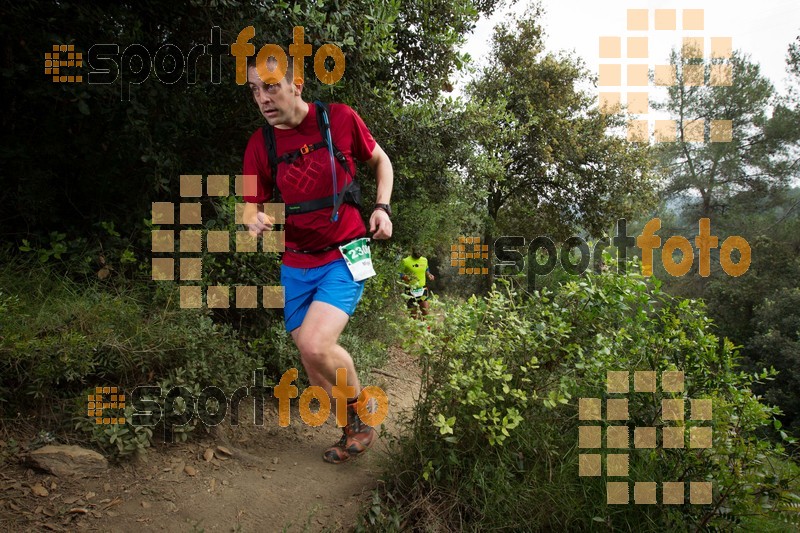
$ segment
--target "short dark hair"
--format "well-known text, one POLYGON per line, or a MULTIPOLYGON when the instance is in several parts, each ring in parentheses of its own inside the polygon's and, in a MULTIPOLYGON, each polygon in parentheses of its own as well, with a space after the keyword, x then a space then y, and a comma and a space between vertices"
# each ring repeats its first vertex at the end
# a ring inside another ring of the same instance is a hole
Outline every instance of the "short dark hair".
MULTIPOLYGON (((293 63, 292 59, 288 54, 286 48, 281 46, 280 48, 282 49, 287 58, 287 68, 285 78, 288 82, 292 83, 293 67, 293 63)), ((256 54, 247 57, 247 69, 256 68, 257 64, 257 57, 259 48, 256 49, 256 54)), ((274 58, 272 61, 275 62, 274 58)))

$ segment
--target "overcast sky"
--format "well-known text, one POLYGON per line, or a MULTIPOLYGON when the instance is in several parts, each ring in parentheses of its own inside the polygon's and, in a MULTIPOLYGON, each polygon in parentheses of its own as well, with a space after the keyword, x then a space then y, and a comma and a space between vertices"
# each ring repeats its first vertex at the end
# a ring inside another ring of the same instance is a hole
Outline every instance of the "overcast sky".
MULTIPOLYGON (((597 74, 599 62, 599 37, 604 36, 621 36, 624 44, 626 36, 647 36, 649 40, 649 65, 666 64, 670 49, 681 42, 682 36, 705 37, 707 49, 710 37, 732 37, 733 48, 749 53, 754 61, 761 65, 762 71, 780 91, 786 87, 785 60, 788 46, 800 33, 800 0, 768 0, 754 1, 732 0, 657 1, 643 0, 541 0, 545 13, 541 23, 545 29, 548 50, 574 50, 585 62, 590 71, 597 74), (645 32, 627 31, 627 9, 650 9, 649 30, 645 32), (681 29, 681 14, 683 9, 702 9, 704 13, 704 31, 685 31, 681 29), (658 30, 653 29, 654 9, 676 9, 677 27, 675 31, 658 30)), ((482 19, 463 49, 475 59, 485 58, 494 25, 508 16, 508 12, 521 13, 529 0, 519 0, 518 4, 489 19, 482 19)), ((459 80, 458 87, 462 86, 464 80, 459 80)), ((636 63, 643 60, 629 60, 636 63)))

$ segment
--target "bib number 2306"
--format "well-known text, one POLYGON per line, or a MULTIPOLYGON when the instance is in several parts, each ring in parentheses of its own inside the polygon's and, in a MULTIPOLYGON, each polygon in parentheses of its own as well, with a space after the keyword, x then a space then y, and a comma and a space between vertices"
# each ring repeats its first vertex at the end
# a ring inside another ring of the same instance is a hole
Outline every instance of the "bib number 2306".
POLYGON ((369 239, 365 237, 352 241, 345 245, 339 247, 340 250, 355 281, 361 281, 376 275, 371 259, 371 254, 369 246, 369 239))

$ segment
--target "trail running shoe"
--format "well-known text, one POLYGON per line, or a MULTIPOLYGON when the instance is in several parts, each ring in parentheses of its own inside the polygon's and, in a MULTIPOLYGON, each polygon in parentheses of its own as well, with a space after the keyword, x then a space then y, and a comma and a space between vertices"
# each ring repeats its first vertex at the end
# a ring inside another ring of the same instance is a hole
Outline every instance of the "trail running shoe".
POLYGON ((375 432, 374 428, 368 425, 361 420, 357 411, 357 403, 353 402, 347 406, 348 422, 344 429, 344 434, 346 437, 345 451, 352 457, 357 456, 363 453, 372 446, 375 439, 375 432))
POLYGON ((373 428, 362 421, 358 415, 357 410, 357 402, 347 404, 347 424, 343 429, 343 434, 340 440, 323 453, 323 460, 330 463, 336 464, 344 462, 353 457, 357 457, 371 447, 375 439, 375 432, 373 428))
POLYGON ((343 432, 342 436, 338 442, 326 450, 323 454, 323 460, 329 463, 336 464, 344 462, 348 460, 351 457, 345 449, 347 441, 347 436, 343 432))

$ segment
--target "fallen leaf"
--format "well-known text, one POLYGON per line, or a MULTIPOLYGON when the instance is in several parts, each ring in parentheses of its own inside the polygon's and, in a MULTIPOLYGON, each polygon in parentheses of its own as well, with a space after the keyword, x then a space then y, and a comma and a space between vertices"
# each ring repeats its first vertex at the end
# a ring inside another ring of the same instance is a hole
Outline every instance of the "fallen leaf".
POLYGON ((108 278, 110 274, 110 270, 106 267, 102 267, 97 273, 97 275, 100 280, 104 280, 108 278))
POLYGON ((8 507, 12 510, 17 512, 21 510, 21 508, 12 501, 9 501, 8 503, 8 507))
POLYGON ((184 467, 184 472, 188 475, 193 477, 197 475, 197 470, 193 467, 189 465, 188 465, 184 467))
POLYGON ((210 491, 214 491, 216 484, 216 479, 214 478, 213 477, 210 481, 210 491))
POLYGON ((279 463, 279 459, 278 457, 274 457, 272 460, 273 465, 274 464, 278 464, 279 463))
POLYGON ((89 500, 95 497, 97 493, 89 491, 91 492, 87 492, 85 496, 85 499, 89 500))
POLYGON ((110 517, 114 517, 119 516, 119 513, 112 511, 107 511, 106 514, 110 517))
POLYGON ((43 510, 43 514, 50 517, 56 516, 57 512, 54 509, 50 508, 44 508, 43 510))
POLYGON ((111 491, 111 485, 109 483, 105 483, 104 486, 104 491, 109 492, 111 491))
POLYGON ((208 448, 209 449, 206 449, 203 455, 203 457, 206 462, 210 462, 214 457, 214 452, 212 449, 208 448))
POLYGON ((71 513, 82 514, 87 514, 88 512, 88 510, 84 508, 72 508, 67 512, 71 513))
POLYGON ((78 496, 67 496, 69 497, 64 497, 63 500, 64 503, 69 505, 74 503, 80 499, 78 496))
POLYGON ((31 487, 31 489, 34 495, 41 497, 45 497, 49 494, 48 490, 41 485, 41 483, 38 483, 31 487))
POLYGON ((227 448, 223 446, 218 446, 216 450, 220 453, 227 456, 231 457, 233 455, 231 451, 227 448))
POLYGON ((57 484, 53 481, 50 486, 50 490, 56 490, 57 488, 57 484))
POLYGON ((149 509, 147 508, 151 508, 151 504, 149 502, 143 501, 141 503, 142 508, 149 509))

